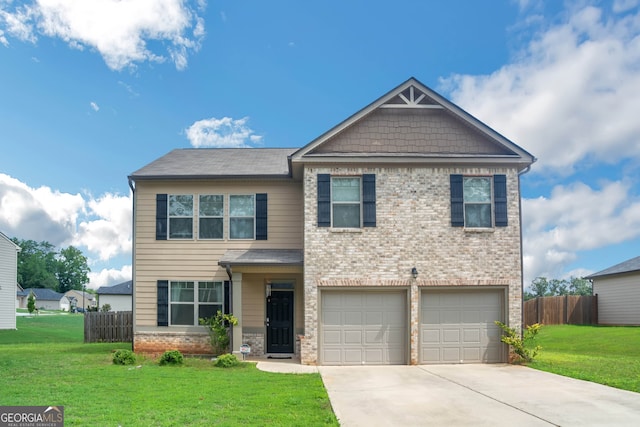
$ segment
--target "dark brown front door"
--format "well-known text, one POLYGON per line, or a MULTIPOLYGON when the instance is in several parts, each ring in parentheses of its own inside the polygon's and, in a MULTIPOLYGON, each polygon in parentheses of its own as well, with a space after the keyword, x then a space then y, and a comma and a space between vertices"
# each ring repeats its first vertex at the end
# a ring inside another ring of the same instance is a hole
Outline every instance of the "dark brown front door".
POLYGON ((272 290, 271 296, 267 297, 267 353, 294 353, 293 315, 293 291, 282 291, 272 290))

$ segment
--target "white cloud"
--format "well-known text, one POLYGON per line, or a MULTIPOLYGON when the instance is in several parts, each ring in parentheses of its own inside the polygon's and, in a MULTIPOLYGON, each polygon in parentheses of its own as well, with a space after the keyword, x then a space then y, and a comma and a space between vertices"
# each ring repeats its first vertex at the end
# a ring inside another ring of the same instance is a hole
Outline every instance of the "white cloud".
POLYGON ((147 42, 152 41, 168 42, 167 50, 169 56, 179 70, 186 68, 189 53, 199 51, 204 34, 204 20, 198 15, 198 11, 202 12, 205 5, 203 1, 192 2, 181 0, 142 0, 130 1, 108 0, 37 0, 15 7, 12 11, 0 10, 0 27, 4 26, 5 35, 0 34, 0 43, 8 44, 7 35, 26 41, 35 42, 40 35, 62 39, 74 48, 81 49, 89 47, 98 51, 111 69, 118 70, 145 61, 162 62, 167 59, 163 54, 152 52, 148 47, 147 42))
POLYGON ((248 147, 247 142, 255 144, 260 143, 262 136, 256 135, 247 125, 248 117, 240 119, 233 119, 228 117, 224 117, 220 119, 214 118, 205 119, 194 122, 185 132, 192 146, 198 148, 204 147, 229 148, 237 148, 248 147))
POLYGON ((577 252, 603 247, 640 237, 640 198, 632 193, 632 185, 622 182, 607 182, 598 190, 578 182, 568 186, 555 186, 549 198, 524 199, 522 205, 523 219, 525 284, 529 284, 534 277, 541 276, 556 278, 563 276, 564 268, 577 258, 577 252))
POLYGON ((132 265, 126 265, 119 269, 103 269, 98 272, 92 272, 88 273, 89 281, 88 287, 92 289, 96 289, 102 286, 109 286, 131 280, 132 276, 132 265))
POLYGON ((125 197, 112 194, 106 194, 97 199, 92 199, 87 202, 88 214, 92 219, 81 221, 78 225, 77 233, 74 239, 75 244, 85 246, 90 252, 98 254, 101 260, 108 260, 118 255, 130 253, 132 246, 132 201, 130 196, 125 197))
POLYGON ((615 0, 612 7, 613 11, 618 13, 627 11, 634 8, 635 7, 637 7, 640 2, 639 0, 615 0))
POLYGON ((537 156, 540 160, 533 171, 547 169, 559 174, 570 174, 576 162, 597 160, 613 163, 627 157, 640 158, 640 122, 637 118, 640 102, 640 11, 623 15, 608 15, 601 9, 589 6, 568 14, 562 23, 538 32, 513 62, 486 76, 455 75, 441 81, 442 87, 450 92, 454 102, 537 156))
POLYGON ((90 101, 90 105, 93 110, 97 112, 98 110, 99 112, 100 108, 98 104, 92 101, 91 103, 90 101))
POLYGON ((96 199, 87 195, 63 193, 44 186, 37 188, 32 188, 16 179, 4 174, 0 174, 0 229, 8 236, 26 240, 47 241, 57 247, 72 245, 79 247, 89 259, 95 256, 102 260, 108 260, 120 255, 131 253, 132 231, 131 221, 132 215, 132 206, 131 197, 106 194, 96 199))

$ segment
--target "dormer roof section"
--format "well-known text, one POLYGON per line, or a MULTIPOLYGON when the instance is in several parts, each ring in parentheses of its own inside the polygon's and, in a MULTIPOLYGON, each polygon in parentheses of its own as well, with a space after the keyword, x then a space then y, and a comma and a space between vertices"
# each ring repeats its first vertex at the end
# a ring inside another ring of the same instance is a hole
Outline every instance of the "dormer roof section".
POLYGON ((408 163, 431 164, 503 164, 516 165, 522 171, 535 161, 534 156, 420 82, 411 78, 328 131, 291 155, 291 164, 318 163, 408 163))

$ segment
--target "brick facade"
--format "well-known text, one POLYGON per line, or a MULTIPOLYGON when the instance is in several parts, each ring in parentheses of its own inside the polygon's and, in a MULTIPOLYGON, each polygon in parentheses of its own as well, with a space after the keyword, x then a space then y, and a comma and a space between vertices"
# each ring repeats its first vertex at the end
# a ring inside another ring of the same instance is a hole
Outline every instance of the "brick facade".
POLYGON ((506 317, 510 325, 519 329, 521 322, 521 266, 519 196, 519 180, 516 168, 402 167, 321 167, 305 169, 304 177, 305 219, 304 285, 305 289, 305 335, 302 341, 302 363, 313 364, 318 362, 318 291, 327 287, 404 287, 410 290, 410 363, 415 364, 418 359, 418 345, 420 289, 427 287, 497 286, 507 289, 506 317), (359 176, 366 173, 376 175, 376 227, 349 230, 317 226, 317 173, 326 173, 336 176, 359 176), (450 174, 491 176, 495 174, 506 174, 507 180, 508 226, 482 230, 471 230, 451 226, 450 205, 450 174), (411 269, 415 266, 420 274, 416 281, 411 278, 411 269))
POLYGON ((143 332, 137 331, 134 335, 133 349, 136 353, 161 354, 170 349, 179 349, 183 354, 204 355, 212 354, 212 348, 210 342, 210 337, 208 333, 180 332, 143 332))

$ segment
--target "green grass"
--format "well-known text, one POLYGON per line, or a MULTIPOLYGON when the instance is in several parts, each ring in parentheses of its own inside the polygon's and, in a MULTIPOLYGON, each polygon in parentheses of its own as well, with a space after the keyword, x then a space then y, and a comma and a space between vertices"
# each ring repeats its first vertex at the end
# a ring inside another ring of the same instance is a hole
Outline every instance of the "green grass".
POLYGON ((538 338, 538 343, 543 347, 536 360, 528 365, 533 368, 579 379, 586 380, 618 388, 636 392, 640 392, 640 327, 616 327, 594 326, 560 325, 547 325, 541 329, 538 338))
POLYGON ((137 366, 112 365, 112 352, 119 348, 132 349, 128 343, 83 344, 83 315, 40 316, 36 317, 17 317, 18 331, 0 331, 0 391, 0 405, 63 405, 65 409, 65 425, 137 426, 260 425, 286 426, 293 425, 338 425, 319 374, 276 374, 259 371, 250 363, 231 369, 215 368, 208 359, 187 358, 184 366, 158 366, 155 360, 139 357, 137 366))

